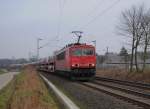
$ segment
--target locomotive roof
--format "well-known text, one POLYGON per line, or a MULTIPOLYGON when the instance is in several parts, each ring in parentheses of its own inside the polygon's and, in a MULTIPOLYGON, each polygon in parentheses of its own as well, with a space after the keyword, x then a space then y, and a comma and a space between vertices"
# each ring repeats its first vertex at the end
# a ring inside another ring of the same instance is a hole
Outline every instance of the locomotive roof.
POLYGON ((79 47, 84 47, 82 46, 89 47, 95 47, 92 45, 88 45, 85 43, 75 43, 73 44, 69 44, 64 47, 61 49, 57 51, 55 51, 56 54, 61 52, 65 50, 66 48, 79 47))

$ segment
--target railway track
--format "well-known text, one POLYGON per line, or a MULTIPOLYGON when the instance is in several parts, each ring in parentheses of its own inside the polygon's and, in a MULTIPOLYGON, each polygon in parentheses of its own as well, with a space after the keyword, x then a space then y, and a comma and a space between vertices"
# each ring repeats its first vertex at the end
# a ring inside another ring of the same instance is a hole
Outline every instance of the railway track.
POLYGON ((103 81, 111 82, 124 85, 135 87, 139 88, 144 89, 150 90, 150 84, 138 82, 127 81, 123 80, 114 79, 101 77, 95 77, 96 80, 103 81))
POLYGON ((85 86, 93 89, 94 90, 100 91, 106 93, 115 97, 119 98, 137 105, 141 107, 145 107, 143 108, 148 109, 150 108, 150 86, 149 84, 139 83, 132 82, 126 81, 112 79, 106 78, 95 77, 97 78, 95 80, 91 82, 88 82, 80 83, 85 86))

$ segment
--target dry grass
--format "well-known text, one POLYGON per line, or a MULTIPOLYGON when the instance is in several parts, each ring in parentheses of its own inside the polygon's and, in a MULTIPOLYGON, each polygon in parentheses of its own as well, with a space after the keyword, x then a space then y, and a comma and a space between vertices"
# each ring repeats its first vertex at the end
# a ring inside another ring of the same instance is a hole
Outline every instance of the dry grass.
POLYGON ((55 102, 54 102, 52 97, 50 96, 48 91, 45 85, 42 80, 41 80, 37 74, 35 69, 31 67, 26 67, 21 74, 17 77, 15 90, 13 96, 11 98, 9 105, 9 109, 57 109, 58 107, 55 102))
POLYGON ((7 109, 8 105, 8 102, 10 98, 13 93, 15 85, 15 77, 14 79, 10 81, 8 85, 7 85, 2 89, 0 91, 0 109, 7 109))
POLYGON ((150 83, 150 70, 148 70, 142 73, 133 72, 131 73, 123 69, 112 68, 110 69, 98 69, 97 72, 97 76, 107 77, 117 79, 126 80, 140 82, 150 83))

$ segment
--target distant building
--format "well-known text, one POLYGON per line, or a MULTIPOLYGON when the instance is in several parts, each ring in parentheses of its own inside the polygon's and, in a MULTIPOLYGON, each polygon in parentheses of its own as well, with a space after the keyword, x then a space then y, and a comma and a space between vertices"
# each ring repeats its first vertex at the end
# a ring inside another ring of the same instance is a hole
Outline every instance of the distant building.
POLYGON ((28 63, 28 61, 26 59, 22 58, 18 59, 0 59, 0 68, 7 68, 9 66, 13 64, 21 64, 28 63))
MULTIPOLYGON (((104 55, 97 55, 97 68, 115 68, 113 67, 122 68, 129 68, 130 62, 130 55, 129 55, 126 57, 118 55, 120 54, 114 53, 110 52, 112 53, 107 53, 104 55)), ((138 57, 138 60, 137 60, 139 64, 139 66, 142 66, 143 62, 143 59, 142 61, 140 54, 138 57)), ((146 61, 147 66, 150 67, 150 56, 146 61)), ((135 63, 134 61, 133 63, 135 63)))

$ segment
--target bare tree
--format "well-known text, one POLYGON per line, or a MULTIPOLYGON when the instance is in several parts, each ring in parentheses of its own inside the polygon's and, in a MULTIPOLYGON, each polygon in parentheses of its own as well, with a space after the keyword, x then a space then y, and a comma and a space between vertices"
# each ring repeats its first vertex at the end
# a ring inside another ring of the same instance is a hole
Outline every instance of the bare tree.
POLYGON ((136 8, 133 6, 132 8, 123 12, 122 13, 121 18, 121 22, 119 26, 118 27, 119 30, 121 34, 122 35, 130 37, 132 42, 131 52, 130 65, 130 72, 134 71, 133 70, 133 66, 134 52, 135 47, 136 35, 136 29, 135 31, 136 27, 136 8))
POLYGON ((144 5, 139 6, 141 7, 137 7, 133 6, 131 9, 125 10, 127 11, 122 12, 121 23, 118 27, 121 33, 121 35, 124 35, 130 37, 132 45, 131 47, 131 51, 130 66, 130 72, 134 71, 133 70, 133 65, 135 60, 136 71, 139 72, 140 70, 139 71, 138 60, 138 49, 141 43, 142 37, 144 36, 143 23, 142 25, 143 21, 143 18, 145 10, 144 9, 144 5))
POLYGON ((135 60, 136 71, 139 72, 140 70, 139 71, 138 60, 138 56, 137 58, 138 54, 138 48, 140 45, 141 40, 144 33, 143 28, 142 30, 142 25, 144 13, 144 5, 142 5, 138 8, 139 7, 135 8, 136 12, 136 19, 135 24, 136 22, 135 33, 136 33, 135 38, 136 38, 135 43, 135 52, 134 56, 135 60))
POLYGON ((147 56, 147 52, 148 48, 150 45, 150 10, 144 14, 143 18, 143 22, 141 23, 142 27, 142 28, 144 32, 142 39, 142 45, 144 46, 143 57, 143 63, 142 72, 143 72, 145 68, 145 64, 147 56))

